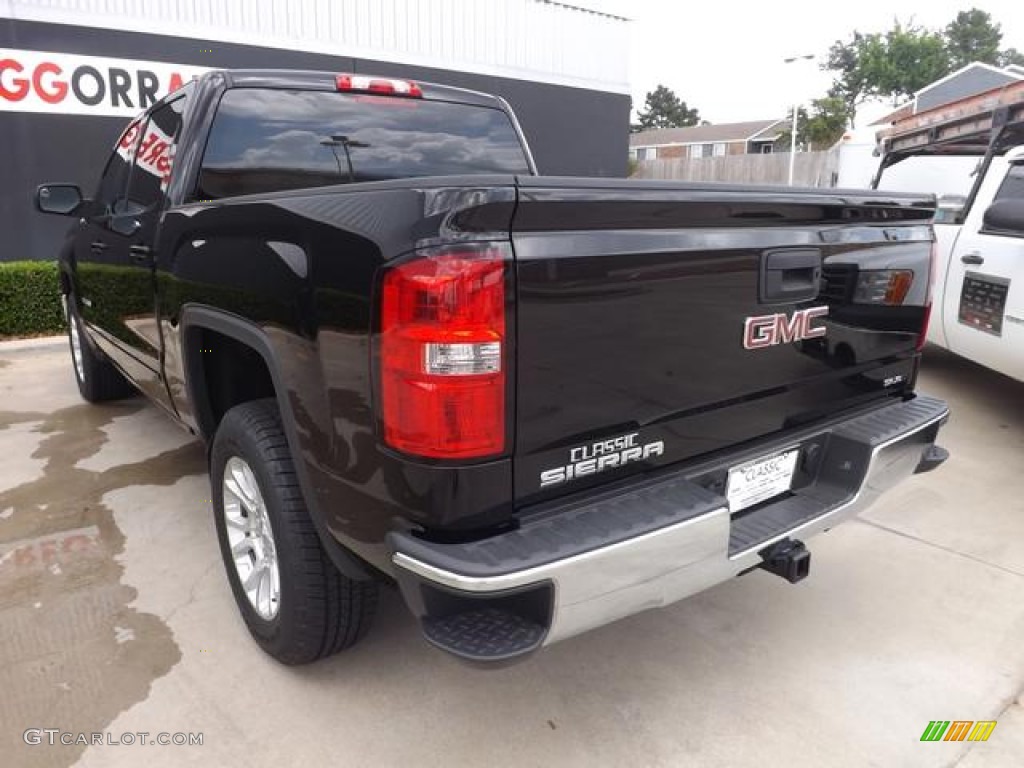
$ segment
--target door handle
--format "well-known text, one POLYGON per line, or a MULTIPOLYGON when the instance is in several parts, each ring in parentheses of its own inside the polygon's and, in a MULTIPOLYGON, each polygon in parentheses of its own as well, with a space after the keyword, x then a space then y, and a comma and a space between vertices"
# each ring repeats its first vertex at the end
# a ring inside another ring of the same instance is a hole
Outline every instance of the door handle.
POLYGON ((130 258, 135 262, 144 264, 150 262, 151 252, 151 247, 144 245, 130 245, 129 250, 130 258))
POLYGON ((90 249, 95 253, 101 253, 107 250, 109 246, 106 242, 99 240, 93 241, 90 245, 90 249))
POLYGON ((968 265, 981 265, 984 263, 984 259, 979 252, 975 251, 964 254, 961 257, 961 262, 968 265))
POLYGON ((793 248, 767 251, 761 257, 759 289, 759 301, 763 304, 794 303, 814 299, 819 295, 822 270, 822 254, 818 248, 793 248))

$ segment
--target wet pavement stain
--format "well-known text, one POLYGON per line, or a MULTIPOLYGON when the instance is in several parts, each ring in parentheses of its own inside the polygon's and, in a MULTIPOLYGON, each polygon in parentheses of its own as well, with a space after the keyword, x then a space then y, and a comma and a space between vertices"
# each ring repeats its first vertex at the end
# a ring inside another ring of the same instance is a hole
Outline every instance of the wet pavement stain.
MULTIPOLYGON (((109 509, 101 502, 106 493, 134 485, 171 485, 183 477, 206 472, 202 445, 194 443, 102 471, 88 471, 75 465, 100 451, 108 437, 102 430, 116 418, 135 414, 148 406, 141 398, 111 405, 75 405, 49 413, 1 411, 0 441, 7 426, 32 423, 40 441, 31 456, 46 462, 35 478, 9 478, 21 484, 0 491, 0 756, 0 764, 30 768, 71 765, 86 746, 27 746, 22 738, 26 728, 57 728, 70 733, 100 733, 119 713, 147 696, 152 681, 168 672, 182 657, 169 628, 160 618, 128 606, 137 597, 135 588, 121 583, 123 567, 116 559, 126 543, 109 509)), ((1 450, 29 450, 7 442, 1 450)))
POLYGON ((23 412, 0 410, 0 430, 6 429, 17 424, 42 421, 46 418, 47 414, 39 412, 23 412))

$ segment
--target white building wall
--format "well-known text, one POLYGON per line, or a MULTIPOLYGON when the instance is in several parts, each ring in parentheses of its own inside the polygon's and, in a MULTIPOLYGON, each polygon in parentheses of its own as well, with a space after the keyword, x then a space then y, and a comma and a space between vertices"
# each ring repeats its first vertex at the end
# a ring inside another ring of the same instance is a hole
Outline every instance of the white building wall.
POLYGON ((220 41, 374 59, 575 86, 616 93, 629 93, 629 32, 627 19, 546 0, 0 0, 0 18, 62 23, 191 38, 203 43, 220 41))

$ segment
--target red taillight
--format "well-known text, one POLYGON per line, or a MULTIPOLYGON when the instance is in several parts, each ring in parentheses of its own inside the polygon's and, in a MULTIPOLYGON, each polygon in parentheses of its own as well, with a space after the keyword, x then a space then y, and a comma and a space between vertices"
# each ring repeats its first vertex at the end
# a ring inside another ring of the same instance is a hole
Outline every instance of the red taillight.
POLYGON ((432 458, 475 458, 499 454, 505 450, 506 346, 505 309, 505 278, 506 250, 499 245, 457 247, 421 253, 420 257, 389 269, 383 280, 380 350, 382 420, 385 443, 404 452, 432 458))
POLYGON ((400 96, 414 98, 422 98, 423 94, 421 89, 415 82, 399 79, 372 77, 363 75, 347 74, 336 75, 336 87, 338 91, 370 93, 381 95, 400 96))

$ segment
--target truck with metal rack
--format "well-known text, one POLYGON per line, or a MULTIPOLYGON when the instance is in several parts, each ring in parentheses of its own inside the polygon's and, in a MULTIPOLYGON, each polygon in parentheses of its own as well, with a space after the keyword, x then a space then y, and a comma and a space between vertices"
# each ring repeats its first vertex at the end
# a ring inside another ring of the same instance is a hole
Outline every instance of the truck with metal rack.
POLYGON ((1024 381, 1024 82, 995 89, 898 120, 879 133, 881 163, 871 186, 877 188, 887 168, 913 157, 977 156, 979 160, 969 193, 959 200, 940 200, 935 225, 936 253, 934 296, 928 341, 1015 379, 1024 381))

